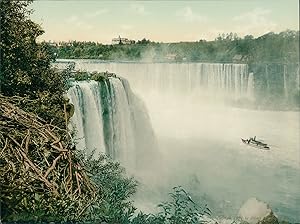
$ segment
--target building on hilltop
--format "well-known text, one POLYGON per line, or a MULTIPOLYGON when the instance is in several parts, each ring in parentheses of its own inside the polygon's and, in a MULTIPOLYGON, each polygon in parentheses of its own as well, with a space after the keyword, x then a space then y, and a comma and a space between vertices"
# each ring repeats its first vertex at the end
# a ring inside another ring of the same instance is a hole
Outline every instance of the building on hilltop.
POLYGON ((120 44, 134 44, 135 42, 134 40, 130 40, 127 38, 122 38, 119 36, 118 38, 114 38, 112 39, 112 43, 113 45, 120 44))

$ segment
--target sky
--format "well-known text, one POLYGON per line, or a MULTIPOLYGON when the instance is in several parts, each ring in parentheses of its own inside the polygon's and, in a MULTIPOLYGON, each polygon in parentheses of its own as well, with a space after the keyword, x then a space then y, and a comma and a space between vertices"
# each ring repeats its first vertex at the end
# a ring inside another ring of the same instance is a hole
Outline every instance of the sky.
POLYGON ((280 32, 288 29, 299 30, 299 0, 226 0, 170 1, 106 1, 96 0, 92 1, 82 0, 73 1, 69 0, 62 1, 44 0, 38 0, 31 4, 31 8, 35 11, 31 16, 34 21, 41 25, 45 31, 39 40, 64 41, 74 40, 83 41, 94 41, 106 44, 110 44, 112 39, 119 36, 135 40, 140 40, 144 38, 157 42, 167 42, 196 41, 201 39, 212 40, 216 38, 219 34, 232 32, 237 34, 241 37, 251 34, 256 37, 264 34, 268 32, 280 32))

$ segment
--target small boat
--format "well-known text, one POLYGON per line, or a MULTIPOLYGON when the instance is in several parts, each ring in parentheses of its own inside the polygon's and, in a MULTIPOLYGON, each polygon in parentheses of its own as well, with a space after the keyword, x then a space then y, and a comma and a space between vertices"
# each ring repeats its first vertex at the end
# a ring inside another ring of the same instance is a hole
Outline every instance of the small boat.
POLYGON ((257 148, 264 150, 270 150, 270 148, 267 144, 260 141, 258 141, 252 138, 248 139, 242 139, 241 137, 242 142, 247 145, 257 148))

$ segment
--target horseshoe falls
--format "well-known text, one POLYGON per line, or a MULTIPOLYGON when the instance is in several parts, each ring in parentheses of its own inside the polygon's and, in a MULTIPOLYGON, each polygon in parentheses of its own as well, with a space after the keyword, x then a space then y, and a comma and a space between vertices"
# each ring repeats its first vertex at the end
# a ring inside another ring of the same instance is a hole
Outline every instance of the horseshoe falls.
POLYGON ((137 162, 142 168, 146 160, 151 165, 143 172, 138 172, 136 177, 140 183, 135 201, 138 208, 145 211, 156 211, 156 205, 162 201, 172 187, 182 185, 198 203, 206 202, 216 217, 236 217, 241 206, 248 198, 255 197, 268 203, 277 216, 292 223, 300 222, 300 147, 300 126, 299 111, 290 109, 289 105, 299 98, 299 67, 272 65, 221 64, 215 63, 141 63, 105 62, 94 60, 75 60, 76 69, 102 72, 107 70, 125 78, 117 79, 112 78, 99 84, 92 81, 75 83, 68 93, 75 107, 75 115, 73 121, 78 130, 76 139, 82 148, 92 149, 94 148, 130 165, 133 170, 137 162), (271 150, 263 151, 243 144, 240 139, 254 136, 269 145, 271 150), (151 153, 159 155, 154 159, 150 159, 151 153))
POLYGON ((122 165, 129 169, 136 168, 139 162, 142 162, 141 155, 146 156, 151 150, 155 149, 155 137, 145 107, 140 99, 133 94, 128 83, 125 79, 117 78, 110 78, 102 82, 90 81, 73 82, 71 87, 68 92, 68 96, 75 109, 74 115, 71 119, 71 128, 75 130, 75 142, 77 142, 79 149, 88 150, 87 153, 92 153, 94 150, 94 156, 98 156, 100 152, 115 160, 120 161, 122 165))

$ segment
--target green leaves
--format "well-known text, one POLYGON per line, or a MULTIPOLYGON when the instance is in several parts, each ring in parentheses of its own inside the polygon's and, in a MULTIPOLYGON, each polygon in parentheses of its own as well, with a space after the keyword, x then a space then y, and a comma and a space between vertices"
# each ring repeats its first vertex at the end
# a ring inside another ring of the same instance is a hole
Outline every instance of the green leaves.
POLYGON ((200 206, 194 202, 190 195, 180 186, 173 188, 173 192, 169 193, 171 200, 162 203, 158 205, 161 211, 157 214, 152 214, 148 215, 140 213, 132 220, 132 224, 183 224, 181 223, 190 224, 194 224, 205 223, 204 219, 201 219, 205 216, 210 216, 211 212, 207 205, 203 206, 200 206))
POLYGON ((269 62, 298 62, 299 58, 299 31, 286 30, 280 33, 269 33, 255 39, 252 35, 247 35, 243 38, 239 37, 235 33, 221 34, 213 41, 207 41, 203 40, 187 43, 183 42, 166 44, 167 43, 157 43, 144 39, 136 42, 136 44, 124 45, 103 45, 99 43, 87 42, 79 42, 77 41, 60 43, 59 46, 53 47, 58 54, 58 58, 77 58, 109 60, 128 60, 137 61, 145 59, 148 60, 163 61, 170 60, 166 57, 171 54, 176 55, 172 60, 176 62, 185 60, 190 61, 230 62, 232 62, 235 55, 241 55, 248 59, 242 62, 248 63, 269 62))
POLYGON ((96 185, 98 187, 97 196, 95 200, 93 201, 84 214, 83 220, 91 222, 97 223, 97 220, 104 221, 110 223, 129 223, 132 216, 133 216, 135 209, 131 201, 130 202, 130 197, 135 193, 137 184, 133 179, 125 176, 125 170, 118 163, 114 162, 104 155, 99 155, 100 158, 94 159, 92 155, 86 156, 79 152, 78 157, 83 163, 87 172, 91 179, 96 185))
MULTIPOLYGON (((58 108, 62 107, 63 102, 62 95, 66 89, 66 78, 63 74, 50 69, 50 64, 54 58, 53 52, 50 51, 48 45, 36 43, 36 38, 44 32, 39 25, 30 20, 29 16, 31 11, 26 8, 32 1, 17 1, 3 0, 0 1, 1 19, 1 34, 0 45, 1 49, 0 54, 1 61, 0 74, 0 93, 7 96, 26 96, 32 99, 39 99, 39 96, 38 92, 48 92, 48 100, 52 105, 48 105, 47 109, 49 113, 57 117, 57 109, 53 114, 49 108, 58 108)), ((28 107, 29 111, 36 112, 38 105, 34 107, 28 107)), ((44 118, 48 118, 50 116, 44 116, 47 112, 43 112, 41 116, 44 118)), ((45 111, 44 107, 41 111, 45 111)))
POLYGON ((201 222, 200 218, 205 214, 210 215, 209 210, 207 210, 207 207, 202 208, 195 203, 192 199, 190 195, 180 186, 179 187, 175 187, 173 188, 173 192, 170 193, 172 200, 168 202, 164 202, 158 206, 163 210, 157 216, 161 218, 160 219, 165 221, 164 223, 180 224, 181 223, 199 223, 201 222))

